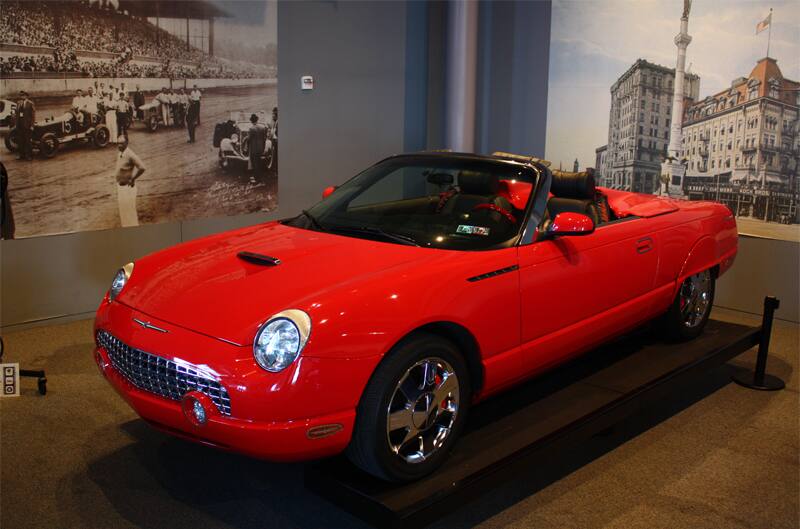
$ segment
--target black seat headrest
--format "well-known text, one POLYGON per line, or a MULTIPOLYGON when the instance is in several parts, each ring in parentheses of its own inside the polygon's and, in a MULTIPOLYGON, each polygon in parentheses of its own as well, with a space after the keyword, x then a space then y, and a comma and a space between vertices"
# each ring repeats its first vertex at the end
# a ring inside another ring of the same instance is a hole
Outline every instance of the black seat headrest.
POLYGON ((550 190, 553 195, 559 197, 577 199, 593 199, 595 196, 595 181, 593 168, 588 168, 584 171, 580 172, 568 172, 553 170, 552 173, 553 177, 550 190))
POLYGON ((458 184, 462 194, 487 195, 496 195, 499 189, 499 179, 497 175, 486 173, 463 170, 458 173, 458 184))

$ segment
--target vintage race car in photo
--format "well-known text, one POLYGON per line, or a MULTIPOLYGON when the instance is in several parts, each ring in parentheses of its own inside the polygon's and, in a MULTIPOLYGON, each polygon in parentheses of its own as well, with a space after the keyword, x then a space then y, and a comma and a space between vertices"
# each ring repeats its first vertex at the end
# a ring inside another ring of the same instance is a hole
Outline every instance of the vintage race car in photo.
MULTIPOLYGON (((234 163, 245 164, 249 163, 250 144, 248 132, 252 125, 249 117, 255 113, 259 118, 258 122, 266 126, 269 123, 267 119, 268 115, 265 111, 246 112, 242 111, 233 111, 228 120, 218 123, 215 127, 213 139, 213 146, 219 149, 218 154, 220 168, 227 169, 234 163)), ((267 170, 273 172, 277 170, 277 137, 268 134, 264 147, 262 159, 267 170)))
POLYGON ((15 123, 16 107, 16 103, 10 100, 0 99, 0 135, 5 136, 8 134, 13 127, 15 123))
POLYGON ((181 109, 179 109, 177 104, 172 107, 169 111, 170 124, 165 124, 163 117, 162 104, 154 98, 150 103, 146 103, 138 108, 141 113, 140 120, 144 125, 148 131, 153 132, 157 131, 161 127, 169 126, 174 128, 183 127, 184 124, 183 119, 186 113, 181 109))
POLYGON ((447 153, 417 153, 386 158, 340 186, 326 189, 323 200, 298 216, 190 241, 145 257, 120 269, 96 314, 96 361, 108 381, 147 422, 169 433, 204 444, 272 460, 304 460, 345 452, 361 469, 387 481, 412 481, 436 470, 458 438, 471 405, 655 319, 669 340, 688 340, 701 333, 711 310, 716 279, 730 268, 738 251, 735 219, 725 206, 714 202, 690 202, 595 187, 593 172, 561 173, 536 158, 500 153, 490 156, 447 153))
MULTIPOLYGON (((78 142, 87 142, 98 148, 103 148, 107 146, 110 140, 110 132, 105 123, 105 119, 98 114, 89 114, 85 112, 68 111, 58 117, 53 117, 35 123, 32 135, 32 143, 34 150, 38 150, 43 157, 50 158, 56 155, 61 145, 78 142)), ((15 152, 18 147, 17 130, 13 127, 5 139, 5 146, 10 151, 15 152)))

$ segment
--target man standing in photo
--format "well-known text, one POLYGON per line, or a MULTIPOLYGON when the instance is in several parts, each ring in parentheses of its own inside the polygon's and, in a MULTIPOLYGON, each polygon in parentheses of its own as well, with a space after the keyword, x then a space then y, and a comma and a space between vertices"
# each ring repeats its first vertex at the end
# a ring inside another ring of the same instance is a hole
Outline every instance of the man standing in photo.
POLYGON ((133 106, 137 119, 142 120, 143 118, 143 110, 139 110, 145 103, 145 95, 141 90, 139 85, 136 85, 136 89, 133 95, 133 106))
POLYGON ((262 164, 262 159, 266 142, 266 138, 267 130, 265 126, 258 122, 258 115, 254 113, 250 116, 251 126, 248 132, 248 139, 249 157, 248 170, 252 172, 257 173, 262 164))
POLYGON ((195 133, 197 117, 197 106, 189 102, 187 110, 186 119, 186 124, 188 132, 189 138, 187 143, 195 143, 195 133))
POLYGON ((83 102, 83 109, 88 113, 90 118, 98 113, 98 100, 96 96, 92 87, 90 86, 88 89, 88 94, 84 97, 83 102))
POLYGON ((118 203, 120 219, 122 227, 138 226, 139 222, 136 202, 138 191, 135 185, 136 180, 145 172, 146 168, 142 161, 130 147, 126 136, 119 136, 118 141, 118 154, 115 172, 115 180, 117 184, 118 203))
POLYGON ((85 104, 83 92, 80 88, 76 90, 76 95, 73 97, 71 107, 73 109, 77 109, 79 110, 83 108, 85 104))
POLYGON ((118 99, 116 103, 117 124, 119 133, 121 135, 127 136, 127 132, 129 125, 128 121, 129 117, 130 106, 127 100, 127 95, 122 91, 118 93, 118 99))
POLYGON ((19 91, 20 100, 17 106, 16 125, 17 134, 19 145, 19 152, 18 159, 24 159, 30 161, 33 159, 32 135, 35 122, 35 107, 25 91, 19 91))
POLYGON ((155 99, 159 102, 164 126, 169 126, 170 122, 169 115, 170 117, 170 103, 169 98, 166 87, 162 87, 161 91, 157 95, 155 99))
POLYGON ((195 83, 189 97, 190 101, 190 105, 196 106, 196 126, 200 126, 200 105, 202 94, 198 87, 195 83))

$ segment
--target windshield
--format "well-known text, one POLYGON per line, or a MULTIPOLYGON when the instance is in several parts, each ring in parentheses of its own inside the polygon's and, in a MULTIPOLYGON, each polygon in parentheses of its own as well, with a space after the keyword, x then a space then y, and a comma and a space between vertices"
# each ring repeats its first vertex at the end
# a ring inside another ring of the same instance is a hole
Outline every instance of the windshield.
POLYGON ((523 225, 528 202, 534 185, 535 173, 523 165, 467 157, 432 155, 417 155, 391 158, 370 168, 336 189, 330 196, 287 224, 304 228, 395 243, 458 250, 480 250, 509 246, 516 241, 523 225))

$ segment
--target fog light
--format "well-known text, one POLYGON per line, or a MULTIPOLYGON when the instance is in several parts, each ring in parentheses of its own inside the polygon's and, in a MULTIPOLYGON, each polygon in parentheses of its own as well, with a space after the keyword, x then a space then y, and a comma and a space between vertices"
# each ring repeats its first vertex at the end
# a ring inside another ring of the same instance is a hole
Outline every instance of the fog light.
POLYGON ((194 417, 200 424, 204 424, 206 421, 206 415, 205 410, 200 402, 194 399, 193 406, 193 411, 194 417))
POLYGON ((209 413, 203 401, 204 399, 198 395, 190 393, 184 396, 182 404, 183 413, 187 420, 195 426, 202 426, 207 422, 209 413))

